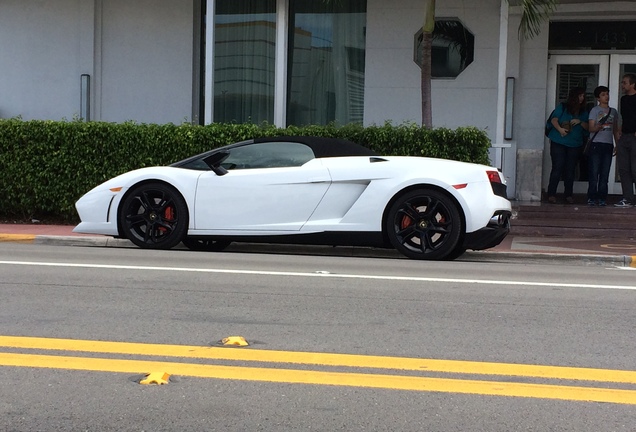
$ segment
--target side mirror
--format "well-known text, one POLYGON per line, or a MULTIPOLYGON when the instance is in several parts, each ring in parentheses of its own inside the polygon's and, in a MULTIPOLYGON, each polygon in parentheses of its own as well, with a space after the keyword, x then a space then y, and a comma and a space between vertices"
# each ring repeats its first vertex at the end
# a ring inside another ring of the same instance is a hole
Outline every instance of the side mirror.
POLYGON ((229 157, 230 153, 224 151, 220 151, 210 155, 203 159, 203 160, 210 168, 213 172, 219 176, 223 176, 229 172, 223 167, 221 165, 222 162, 229 157))

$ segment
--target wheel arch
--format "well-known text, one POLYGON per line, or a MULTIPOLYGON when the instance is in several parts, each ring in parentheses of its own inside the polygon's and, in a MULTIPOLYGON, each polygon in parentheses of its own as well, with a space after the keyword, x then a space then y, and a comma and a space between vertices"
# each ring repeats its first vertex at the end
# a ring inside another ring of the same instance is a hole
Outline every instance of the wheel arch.
POLYGON ((438 191, 448 197, 456 206, 460 215, 462 222, 464 228, 460 235, 459 244, 463 244, 466 233, 466 216, 463 208, 455 196, 454 196, 442 187, 432 184, 415 184, 404 188, 393 195, 384 208, 382 216, 382 238, 386 245, 390 244, 386 228, 386 224, 389 212, 394 203, 404 195, 413 191, 416 190, 426 189, 438 191))
POLYGON ((147 179, 144 179, 133 184, 129 186, 123 196, 119 200, 117 204, 116 215, 117 229, 119 237, 124 238, 124 236, 121 224, 121 213, 123 210, 123 204, 126 200, 129 195, 138 187, 147 184, 154 184, 159 183, 172 189, 179 194, 186 204, 188 208, 188 226, 189 226, 191 210, 188 201, 180 190, 172 184, 164 180, 155 178, 151 178, 147 179))

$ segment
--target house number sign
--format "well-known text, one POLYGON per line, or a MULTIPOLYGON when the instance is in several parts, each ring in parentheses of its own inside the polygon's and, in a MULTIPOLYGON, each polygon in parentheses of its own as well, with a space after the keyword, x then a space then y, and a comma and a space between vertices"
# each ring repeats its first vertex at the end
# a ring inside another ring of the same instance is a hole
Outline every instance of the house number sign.
POLYGON ((586 21, 570 21, 566 22, 551 22, 549 29, 549 50, 632 50, 636 49, 636 21, 598 21, 594 22, 586 21))

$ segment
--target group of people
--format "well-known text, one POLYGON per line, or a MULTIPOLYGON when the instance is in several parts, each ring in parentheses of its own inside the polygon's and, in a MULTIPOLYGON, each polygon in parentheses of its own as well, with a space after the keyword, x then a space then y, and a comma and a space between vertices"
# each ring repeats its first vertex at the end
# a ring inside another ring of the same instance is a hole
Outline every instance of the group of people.
POLYGON ((548 202, 556 204, 556 191, 561 178, 564 182, 564 195, 567 203, 573 203, 573 188, 576 166, 580 157, 581 149, 587 145, 588 172, 589 182, 587 196, 589 206, 606 206, 609 174, 613 156, 617 157, 617 168, 620 176, 623 198, 614 206, 621 207, 631 207, 635 204, 634 185, 636 181, 636 74, 629 73, 622 76, 621 87, 624 93, 620 101, 620 113, 609 105, 609 89, 602 85, 593 90, 597 103, 588 113, 585 100, 585 88, 575 88, 570 91, 567 100, 556 107, 548 120, 550 129, 547 135, 550 140, 550 153, 552 165, 547 192, 548 202))

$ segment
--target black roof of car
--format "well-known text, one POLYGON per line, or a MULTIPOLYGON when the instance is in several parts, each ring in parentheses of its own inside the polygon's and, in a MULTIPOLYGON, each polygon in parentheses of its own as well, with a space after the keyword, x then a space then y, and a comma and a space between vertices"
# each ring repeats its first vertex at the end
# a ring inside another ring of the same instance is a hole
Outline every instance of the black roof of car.
POLYGON ((217 152, 247 145, 276 142, 282 142, 299 143, 304 144, 311 148, 316 158, 342 157, 351 156, 378 156, 377 153, 363 146, 348 140, 337 138, 306 136, 281 136, 277 137, 265 137, 252 139, 213 149, 208 151, 171 164, 172 167, 183 167, 194 161, 202 159, 217 152))

